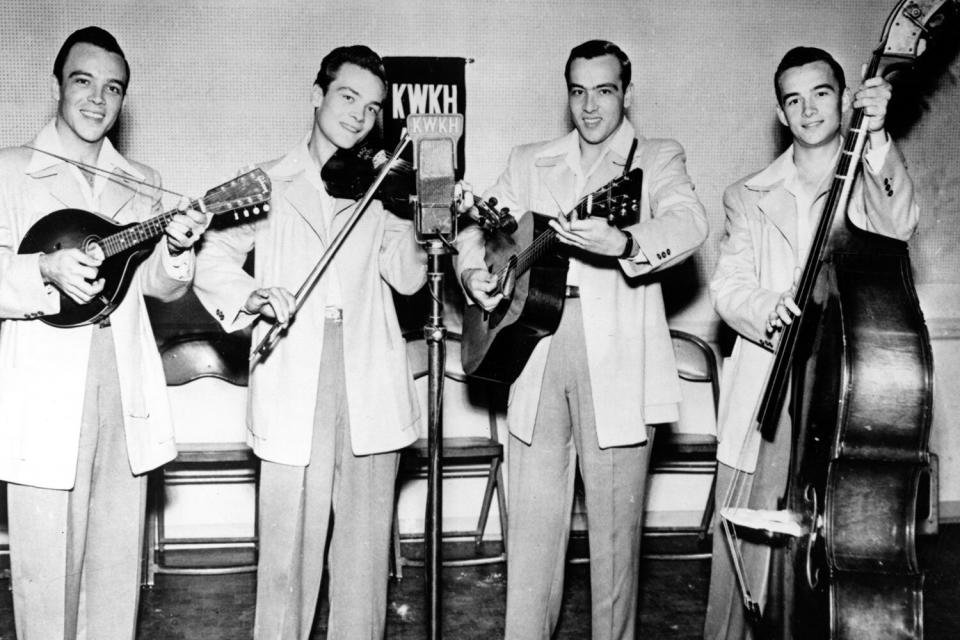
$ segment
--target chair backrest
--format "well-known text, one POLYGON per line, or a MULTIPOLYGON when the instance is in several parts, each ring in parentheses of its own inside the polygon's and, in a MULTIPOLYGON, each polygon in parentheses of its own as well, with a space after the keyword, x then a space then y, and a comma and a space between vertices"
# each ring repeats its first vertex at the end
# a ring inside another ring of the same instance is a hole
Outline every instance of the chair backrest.
POLYGON ((160 350, 167 385, 177 444, 202 443, 242 443, 246 437, 246 408, 247 398, 249 337, 219 332, 205 332, 175 337, 163 344, 160 350))
POLYGON ((248 381, 248 359, 250 340, 247 336, 214 332, 208 333, 204 332, 176 337, 163 344, 160 349, 167 386, 178 386, 205 377, 214 377, 238 386, 246 386, 248 381))
POLYGON ((676 361, 678 375, 682 381, 694 384, 683 384, 684 399, 681 408, 681 419, 676 431, 683 433, 709 433, 715 435, 720 385, 717 359, 713 350, 704 340, 697 336, 683 331, 671 329, 671 335, 676 361), (705 387, 702 393, 696 389, 701 385, 705 387))

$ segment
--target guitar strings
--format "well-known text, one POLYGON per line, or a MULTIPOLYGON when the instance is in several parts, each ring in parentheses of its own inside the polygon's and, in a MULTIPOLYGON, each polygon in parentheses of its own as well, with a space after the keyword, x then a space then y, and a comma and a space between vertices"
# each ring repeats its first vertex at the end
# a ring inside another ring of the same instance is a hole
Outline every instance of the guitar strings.
MULTIPOLYGON (((525 251, 521 252, 520 260, 525 264, 528 256, 531 261, 535 261, 539 258, 541 254, 549 248, 548 244, 554 239, 557 234, 553 227, 542 233, 534 239, 530 246, 525 251)), ((625 181, 623 176, 612 181, 603 187, 580 198, 571 211, 579 211, 591 196, 601 195, 605 193, 609 195, 620 182, 625 181)), ((497 273, 497 277, 501 277, 505 275, 509 269, 513 268, 522 271, 526 269, 519 269, 519 264, 515 265, 505 264, 497 273)), ((622 198, 625 196, 614 196, 614 198, 622 198)))

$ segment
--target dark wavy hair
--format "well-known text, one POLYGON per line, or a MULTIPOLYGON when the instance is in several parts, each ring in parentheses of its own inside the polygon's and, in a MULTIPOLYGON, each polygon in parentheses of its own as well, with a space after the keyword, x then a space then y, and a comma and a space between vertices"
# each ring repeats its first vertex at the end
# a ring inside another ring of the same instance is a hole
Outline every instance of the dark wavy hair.
POLYGON ((781 60, 774 74, 774 84, 778 104, 782 105, 782 92, 779 82, 781 76, 786 70, 816 62, 825 62, 831 69, 839 85, 839 93, 843 92, 845 88, 845 76, 842 68, 828 52, 818 48, 800 46, 789 50, 781 60))
POLYGON ((81 43, 85 43, 93 45, 120 56, 123 60, 127 74, 127 79, 123 86, 125 92, 130 80, 130 68, 124 53, 113 35, 98 26, 90 26, 78 30, 69 35, 61 47, 54 61, 53 74, 61 84, 63 80, 63 67, 70 52, 74 45, 81 43))
POLYGON ((386 74, 382 59, 371 49, 363 45, 352 45, 335 48, 325 56, 321 62, 321 66, 314 83, 326 92, 330 84, 336 77, 342 65, 346 63, 351 63, 369 71, 387 85, 386 74))
POLYGON ((568 89, 570 84, 570 71, 573 60, 578 58, 591 59, 607 55, 613 55, 620 64, 620 76, 622 87, 625 91, 630 84, 632 76, 632 70, 631 63, 627 55, 614 43, 604 40, 591 40, 578 45, 571 50, 565 66, 564 74, 568 89))

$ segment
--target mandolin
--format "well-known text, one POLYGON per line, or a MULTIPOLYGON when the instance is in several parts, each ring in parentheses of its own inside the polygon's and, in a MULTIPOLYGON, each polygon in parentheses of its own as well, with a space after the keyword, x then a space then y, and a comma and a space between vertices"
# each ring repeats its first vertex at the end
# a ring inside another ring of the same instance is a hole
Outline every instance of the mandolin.
MULTIPOLYGON (((38 318, 49 325, 62 328, 75 327, 102 321, 119 305, 127 291, 137 267, 153 249, 153 241, 162 236, 168 223, 181 209, 174 209, 139 223, 121 224, 97 214, 78 209, 61 209, 48 214, 36 222, 26 233, 19 246, 18 254, 49 253, 64 249, 77 248, 87 251, 99 247, 105 258, 98 271, 98 278, 104 278, 104 288, 96 298, 82 305, 60 293, 60 312, 38 318)), ((268 211, 271 188, 269 177, 261 169, 255 169, 207 191, 203 197, 187 206, 216 215, 233 215, 233 221, 249 220, 268 211)))
MULTIPOLYGON (((490 295, 502 293, 504 297, 498 306, 489 313, 474 305, 468 305, 464 312, 461 354, 464 371, 472 376, 509 384, 518 377, 539 340, 555 332, 563 310, 568 258, 562 251, 554 230, 546 224, 548 217, 531 213, 518 219, 518 230, 512 236, 498 231, 487 235, 486 254, 490 271, 497 275, 498 289, 490 295)), ((643 170, 635 168, 582 199, 566 217, 571 218, 604 217, 609 224, 621 228, 638 222, 643 170)))

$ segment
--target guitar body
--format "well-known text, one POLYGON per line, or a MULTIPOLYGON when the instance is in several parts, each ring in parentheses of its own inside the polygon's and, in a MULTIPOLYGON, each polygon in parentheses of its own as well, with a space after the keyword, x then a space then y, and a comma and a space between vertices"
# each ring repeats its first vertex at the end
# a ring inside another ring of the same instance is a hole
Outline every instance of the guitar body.
MULTIPOLYGON (((60 293, 60 313, 39 317, 42 321, 52 326, 63 328, 74 327, 98 322, 107 317, 120 302, 128 289, 136 268, 152 249, 153 243, 146 245, 139 245, 107 257, 99 268, 98 278, 104 278, 104 288, 98 296, 86 304, 80 304, 64 294, 60 293)), ((63 249, 77 248, 85 251, 97 245, 101 239, 137 225, 134 223, 122 225, 99 215, 78 209, 62 209, 44 216, 28 230, 21 242, 18 254, 50 253, 63 249)))
MULTIPOLYGON (((496 309, 486 314, 478 305, 468 305, 464 312, 463 331, 461 351, 463 368, 468 375, 507 384, 512 383, 519 375, 540 339, 556 331, 563 311, 566 280, 569 263, 566 256, 554 251, 543 256, 525 273, 517 277, 512 295, 504 298, 496 309)), ((487 239, 487 261, 492 274, 507 267, 517 254, 529 246, 531 242, 548 228, 548 217, 530 213, 518 219, 518 230, 512 235, 497 232, 487 239)))

